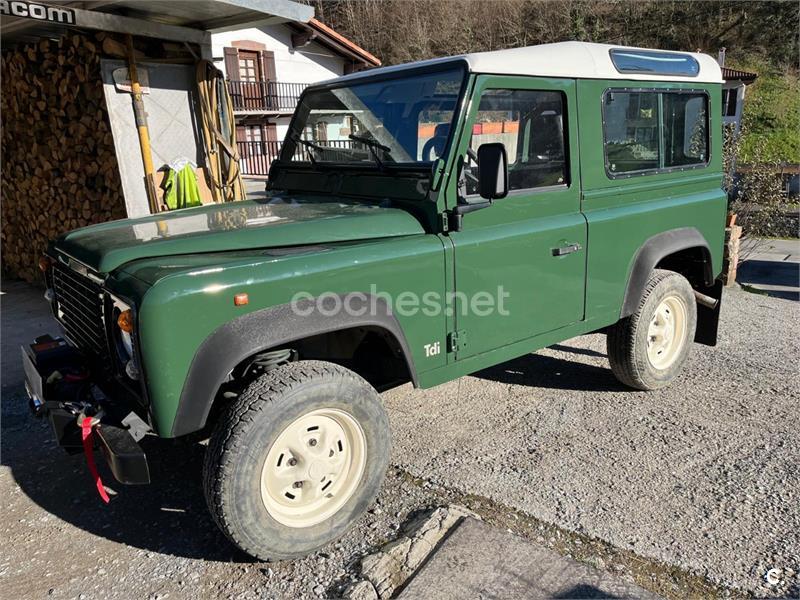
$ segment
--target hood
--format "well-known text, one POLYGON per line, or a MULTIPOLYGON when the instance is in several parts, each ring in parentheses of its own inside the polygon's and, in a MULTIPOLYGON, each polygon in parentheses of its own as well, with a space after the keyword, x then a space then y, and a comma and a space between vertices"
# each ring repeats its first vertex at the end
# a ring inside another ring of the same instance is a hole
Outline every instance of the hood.
POLYGON ((186 254, 246 250, 404 236, 424 233, 423 229, 415 218, 403 210, 361 203, 299 200, 287 200, 276 198, 266 202, 246 201, 210 205, 133 219, 125 219, 82 228, 63 235, 53 244, 56 250, 101 273, 108 273, 126 263, 137 259, 186 254))

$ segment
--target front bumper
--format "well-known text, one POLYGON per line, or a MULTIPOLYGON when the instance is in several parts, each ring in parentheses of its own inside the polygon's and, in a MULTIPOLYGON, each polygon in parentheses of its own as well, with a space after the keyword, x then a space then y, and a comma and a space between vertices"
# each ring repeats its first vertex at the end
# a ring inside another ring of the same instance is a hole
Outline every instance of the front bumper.
POLYGON ((92 417, 98 422, 94 429, 95 437, 113 475, 122 484, 144 484, 150 482, 149 469, 145 454, 137 442, 144 434, 147 427, 132 411, 120 418, 125 411, 116 406, 103 393, 93 379, 83 355, 61 338, 53 338, 48 335, 37 338, 32 345, 23 345, 21 349, 30 409, 35 416, 49 418, 56 440, 69 454, 83 451, 80 422, 84 417, 92 417))

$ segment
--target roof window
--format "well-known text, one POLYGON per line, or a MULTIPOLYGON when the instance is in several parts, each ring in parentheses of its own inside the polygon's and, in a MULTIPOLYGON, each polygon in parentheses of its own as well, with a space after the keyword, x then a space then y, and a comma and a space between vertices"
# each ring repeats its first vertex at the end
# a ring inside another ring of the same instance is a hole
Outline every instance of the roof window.
POLYGON ((640 50, 618 49, 611 49, 610 54, 613 65, 619 73, 633 73, 659 75, 697 77, 700 69, 697 59, 687 54, 640 50))

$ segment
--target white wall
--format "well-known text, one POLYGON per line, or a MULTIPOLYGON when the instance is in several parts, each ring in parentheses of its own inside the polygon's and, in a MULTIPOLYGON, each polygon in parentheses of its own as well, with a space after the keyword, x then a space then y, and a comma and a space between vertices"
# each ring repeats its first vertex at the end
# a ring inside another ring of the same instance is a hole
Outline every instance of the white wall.
POLYGON ((285 138, 288 131, 288 127, 291 119, 291 117, 277 117, 270 120, 276 124, 276 136, 279 141, 284 141, 285 138))
MULTIPOLYGON (((198 144, 199 134, 196 129, 197 118, 195 69, 188 65, 140 62, 139 67, 149 73, 150 90, 144 97, 151 137, 151 150, 155 169, 159 171, 176 159, 187 158, 199 165, 205 164, 203 144, 198 144)), ((144 182, 144 171, 130 94, 116 91, 112 74, 115 69, 127 67, 127 62, 119 60, 103 59, 101 65, 104 93, 108 110, 128 217, 136 217, 150 214, 149 202, 144 182)), ((156 186, 161 183, 162 173, 155 173, 156 186)), ((157 190, 160 198, 162 190, 157 190)))
POLYGON ((723 116, 723 125, 734 124, 737 131, 740 130, 746 86, 741 81, 726 81, 723 85, 723 89, 732 89, 736 90, 737 96, 736 112, 735 116, 723 116))
MULTIPOLYGON (((250 27, 221 33, 212 34, 212 52, 216 66, 225 72, 224 47, 234 47, 233 41, 247 41, 265 45, 266 50, 274 53, 277 82, 310 84, 340 76, 344 73, 345 59, 316 42, 312 42, 302 48, 292 49, 291 37, 294 30, 287 25, 277 25, 250 27)), ((285 140, 291 116, 270 116, 268 120, 276 125, 276 136, 279 141, 285 140)), ((329 139, 337 139, 339 127, 335 127, 335 134, 329 131, 329 139)))
POLYGON ((225 47, 233 47, 233 42, 244 40, 264 44, 267 50, 273 52, 275 57, 276 75, 279 82, 294 83, 313 83, 342 75, 344 70, 344 59, 336 55, 330 50, 314 42, 298 49, 291 49, 291 40, 292 30, 286 25, 272 25, 241 29, 234 31, 212 34, 212 50, 216 66, 225 72, 225 68, 223 56, 225 47))

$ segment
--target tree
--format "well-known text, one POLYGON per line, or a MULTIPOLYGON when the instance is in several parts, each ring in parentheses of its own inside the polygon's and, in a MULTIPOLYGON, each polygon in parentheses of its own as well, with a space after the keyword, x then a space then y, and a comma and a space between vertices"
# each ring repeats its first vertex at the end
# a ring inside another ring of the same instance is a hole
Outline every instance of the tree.
POLYGON ((674 0, 614 0, 603 2, 580 0, 497 0, 492 2, 461 0, 314 0, 319 18, 379 56, 386 65, 440 56, 569 40, 590 41, 680 50, 701 50, 714 55, 724 45, 732 58, 758 53, 780 68, 797 68, 799 20, 797 3, 774 1, 689 2, 674 0))

